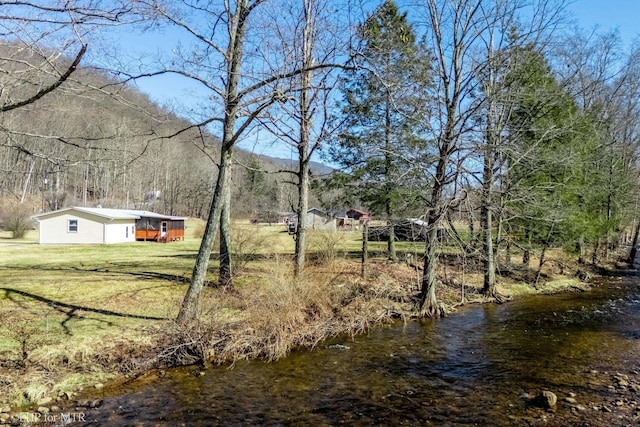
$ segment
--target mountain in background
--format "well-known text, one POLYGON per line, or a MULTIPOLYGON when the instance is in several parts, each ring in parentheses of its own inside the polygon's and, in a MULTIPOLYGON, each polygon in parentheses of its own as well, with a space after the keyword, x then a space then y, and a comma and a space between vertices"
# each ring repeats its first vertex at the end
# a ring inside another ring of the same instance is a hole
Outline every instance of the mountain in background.
MULTIPOLYGON (((157 210, 167 214, 206 217, 216 179, 219 142, 214 135, 203 134, 175 114, 151 102, 149 98, 134 88, 120 85, 106 74, 80 67, 67 82, 35 103, 3 114, 1 125, 6 137, 0 145, 0 208, 18 202, 31 205, 34 213, 58 209, 69 206, 95 206, 157 210)), ((249 217, 261 211, 287 211, 297 204, 296 190, 290 173, 275 172, 296 167, 295 161, 255 155, 237 148, 233 173, 233 216, 249 217)), ((12 72, 6 72, 0 84, 18 94, 29 90, 29 83, 20 80, 12 72)), ((312 170, 315 176, 330 174, 333 169, 313 161, 312 170)), ((15 46, 0 44, 0 57, 8 58, 15 54, 15 46)), ((319 205, 318 199, 312 195, 311 205, 319 205)), ((0 60, 0 67, 10 70, 7 64, 0 60)))
MULTIPOLYGON (((259 158, 263 159, 267 163, 272 164, 276 166, 281 169, 295 170, 298 166, 298 161, 293 159, 288 159, 268 156, 264 155, 260 155, 259 158)), ((314 161, 310 161, 310 168, 313 175, 317 177, 322 177, 327 176, 333 173, 335 169, 322 163, 314 161)))

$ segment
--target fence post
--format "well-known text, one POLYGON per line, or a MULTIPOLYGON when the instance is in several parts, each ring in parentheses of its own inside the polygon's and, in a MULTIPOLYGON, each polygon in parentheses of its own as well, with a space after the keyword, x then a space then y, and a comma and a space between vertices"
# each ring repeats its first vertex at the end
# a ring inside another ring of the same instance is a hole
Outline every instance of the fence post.
POLYGON ((362 277, 366 279, 367 275, 367 270, 368 248, 368 221, 365 220, 363 224, 362 251, 362 260, 361 271, 362 277))

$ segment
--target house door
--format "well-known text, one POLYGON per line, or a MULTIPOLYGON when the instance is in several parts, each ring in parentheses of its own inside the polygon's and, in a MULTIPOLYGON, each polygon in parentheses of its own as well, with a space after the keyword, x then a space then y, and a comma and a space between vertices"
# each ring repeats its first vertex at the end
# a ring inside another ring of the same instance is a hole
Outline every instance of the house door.
POLYGON ((161 221, 161 238, 166 238, 167 234, 167 222, 163 221, 162 223, 161 221))

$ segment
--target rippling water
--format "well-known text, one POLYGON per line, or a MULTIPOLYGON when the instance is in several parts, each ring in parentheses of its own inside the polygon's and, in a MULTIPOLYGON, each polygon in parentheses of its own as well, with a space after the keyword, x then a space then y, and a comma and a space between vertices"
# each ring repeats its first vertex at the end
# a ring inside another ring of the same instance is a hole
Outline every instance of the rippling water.
MULTIPOLYGON (((312 351, 300 351, 279 362, 267 363, 258 361, 237 363, 233 369, 221 368, 207 369, 204 376, 194 375, 193 368, 172 370, 164 377, 149 383, 132 384, 115 396, 105 396, 103 406, 88 415, 94 425, 337 425, 477 425, 481 426, 534 425, 600 425, 588 412, 580 413, 561 400, 549 423, 543 410, 527 406, 523 394, 549 389, 561 398, 571 395, 580 403, 592 406, 609 391, 599 372, 627 372, 638 367, 640 360, 640 295, 637 278, 611 278, 591 292, 551 296, 537 296, 502 305, 472 306, 449 318, 380 327, 363 336, 340 339, 312 351)), ((620 425, 632 425, 629 421, 620 420, 620 425)))

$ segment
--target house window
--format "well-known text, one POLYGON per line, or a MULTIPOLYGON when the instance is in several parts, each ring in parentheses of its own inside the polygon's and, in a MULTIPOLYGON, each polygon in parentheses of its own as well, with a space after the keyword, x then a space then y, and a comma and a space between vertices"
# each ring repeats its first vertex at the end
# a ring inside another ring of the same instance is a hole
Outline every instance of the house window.
POLYGON ((129 226, 126 226, 125 228, 126 232, 125 235, 126 233, 126 238, 130 237, 129 236, 129 226))
POLYGON ((68 220, 68 232, 73 233, 74 233, 78 231, 78 220, 76 219, 72 219, 68 220))

